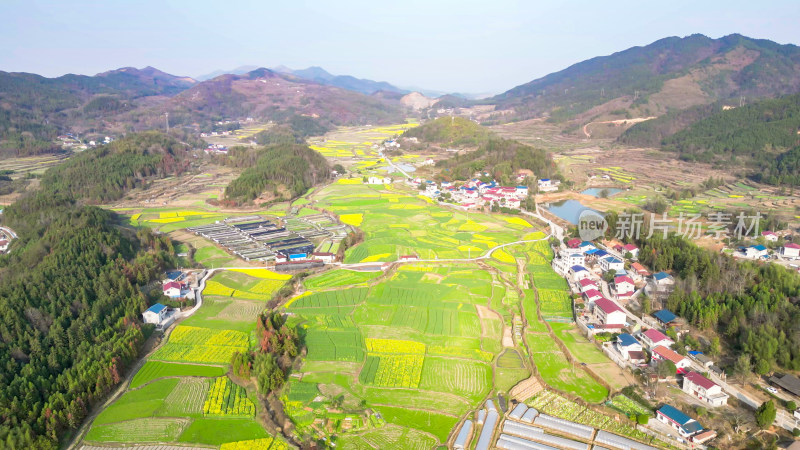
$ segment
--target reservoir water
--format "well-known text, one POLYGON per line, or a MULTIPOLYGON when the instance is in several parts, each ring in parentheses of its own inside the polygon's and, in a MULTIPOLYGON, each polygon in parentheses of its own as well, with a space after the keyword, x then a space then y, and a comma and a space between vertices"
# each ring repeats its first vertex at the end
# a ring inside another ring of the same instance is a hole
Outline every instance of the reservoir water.
POLYGON ((608 198, 622 191, 622 189, 616 188, 609 188, 595 187, 593 188, 588 188, 580 193, 583 194, 590 195, 596 197, 600 197, 600 193, 604 190, 608 192, 608 198))
POLYGON ((577 200, 570 199, 544 205, 544 208, 561 219, 563 219, 572 224, 577 224, 581 213, 586 210, 590 210, 593 209, 584 205, 577 200))

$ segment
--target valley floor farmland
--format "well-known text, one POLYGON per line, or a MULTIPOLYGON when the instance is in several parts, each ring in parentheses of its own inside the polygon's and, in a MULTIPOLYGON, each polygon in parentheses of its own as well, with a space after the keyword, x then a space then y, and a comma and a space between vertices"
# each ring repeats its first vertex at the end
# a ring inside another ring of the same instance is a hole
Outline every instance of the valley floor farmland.
MULTIPOLYGON (((336 434, 345 448, 364 446, 402 434, 419 441, 420 448, 446 443, 453 429, 491 395, 509 392, 514 385, 536 373, 551 387, 595 403, 605 400, 609 391, 574 360, 567 357, 542 317, 561 331, 571 329, 572 307, 566 284, 551 268, 552 252, 540 227, 517 217, 463 212, 435 204, 400 185, 378 186, 340 182, 329 185, 309 196, 312 205, 348 218, 364 232, 364 242, 345 251, 345 263, 398 261, 400 255, 413 254, 430 261, 393 265, 383 274, 368 276, 342 268, 304 280, 307 290, 285 305, 286 311, 294 315, 306 331, 307 356, 300 370, 293 374, 283 399, 299 434, 308 439, 336 434), (535 241, 509 246, 480 261, 469 261, 501 243, 535 241), (529 332, 524 329, 522 318, 526 318, 529 332)), ((605 357, 594 347, 586 347, 581 356, 596 362, 605 357)))
POLYGON ((83 441, 96 445, 118 445, 136 443, 165 443, 232 448, 263 448, 279 450, 289 448, 285 442, 270 435, 257 418, 259 402, 254 391, 235 384, 227 375, 232 353, 246 351, 254 345, 253 338, 257 315, 265 309, 267 301, 290 277, 263 269, 243 269, 218 272, 207 282, 203 297, 203 306, 193 315, 173 327, 163 343, 134 375, 125 392, 94 419, 83 441))

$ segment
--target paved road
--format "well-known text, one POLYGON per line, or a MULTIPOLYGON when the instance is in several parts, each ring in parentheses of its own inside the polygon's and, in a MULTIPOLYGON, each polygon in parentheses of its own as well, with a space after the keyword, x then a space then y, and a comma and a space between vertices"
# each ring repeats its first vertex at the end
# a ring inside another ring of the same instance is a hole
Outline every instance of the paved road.
POLYGON ((408 179, 413 178, 412 176, 411 176, 401 168, 393 163, 390 158, 384 155, 383 151, 379 151, 379 156, 385 159, 391 167, 400 172, 408 179))

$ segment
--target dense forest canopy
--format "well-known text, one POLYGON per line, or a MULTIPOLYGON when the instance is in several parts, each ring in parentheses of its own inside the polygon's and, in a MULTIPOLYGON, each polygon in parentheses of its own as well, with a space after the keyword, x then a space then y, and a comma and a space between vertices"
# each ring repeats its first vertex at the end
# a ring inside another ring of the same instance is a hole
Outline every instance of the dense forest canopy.
MULTIPOLYGON (((55 448, 66 431, 77 428, 93 406, 103 399, 122 378, 125 371, 137 357, 145 336, 141 326, 140 313, 149 306, 139 287, 159 277, 163 270, 174 265, 172 245, 167 237, 154 236, 147 230, 140 231, 136 236, 124 234, 114 225, 112 213, 90 206, 82 206, 71 196, 56 193, 49 183, 52 177, 44 177, 42 191, 24 197, 4 210, 3 223, 17 231, 19 237, 13 244, 10 253, 0 257, 0 404, 0 446, 7 448, 55 448)), ((91 170, 92 177, 103 178, 102 173, 91 170)))
POLYGON ((719 334, 723 342, 728 342, 732 353, 745 355, 754 366, 800 370, 800 291, 800 278, 791 270, 776 264, 735 261, 732 257, 701 248, 684 238, 673 234, 665 239, 657 233, 652 238, 638 240, 642 262, 657 271, 671 271, 677 275, 676 289, 667 300, 667 307, 701 330, 719 334))
POLYGON ((682 159, 729 163, 738 162, 750 166, 753 170, 753 179, 770 184, 800 185, 800 94, 773 99, 763 100, 741 107, 725 110, 719 105, 698 107, 685 111, 673 112, 654 120, 640 123, 626 131, 620 138, 620 142, 633 145, 646 145, 661 146, 664 150, 676 152, 682 159))
POLYGON ((295 197, 301 195, 314 185, 326 179, 331 171, 327 161, 322 155, 304 145, 296 144, 279 144, 261 148, 235 148, 231 150, 230 165, 246 169, 226 187, 225 193, 228 200, 238 203, 253 201, 269 190, 273 198, 295 197))
POLYGON ((458 117, 442 117, 406 131, 402 137, 417 137, 421 143, 443 146, 460 146, 477 147, 477 149, 463 154, 457 154, 451 158, 438 161, 435 166, 442 168, 442 176, 455 180, 465 180, 473 177, 476 172, 487 172, 503 184, 512 184, 521 169, 532 170, 535 176, 543 178, 558 177, 557 169, 550 156, 546 151, 512 140, 501 138, 486 128, 470 120, 458 117))
POLYGON ((119 199, 130 190, 142 186, 152 178, 178 174, 188 169, 188 146, 171 136, 158 132, 152 131, 129 135, 99 148, 87 150, 46 172, 41 185, 44 190, 66 194, 95 203, 119 199))
POLYGON ((442 117, 408 130, 403 133, 402 137, 415 137, 424 142, 437 144, 443 146, 477 146, 486 141, 490 134, 489 130, 474 122, 465 118, 459 117, 442 117))
POLYGON ((312 136, 320 136, 329 131, 333 127, 319 119, 305 116, 293 115, 286 120, 285 123, 280 123, 266 130, 257 133, 254 137, 258 145, 266 145, 304 143, 306 138, 312 136))

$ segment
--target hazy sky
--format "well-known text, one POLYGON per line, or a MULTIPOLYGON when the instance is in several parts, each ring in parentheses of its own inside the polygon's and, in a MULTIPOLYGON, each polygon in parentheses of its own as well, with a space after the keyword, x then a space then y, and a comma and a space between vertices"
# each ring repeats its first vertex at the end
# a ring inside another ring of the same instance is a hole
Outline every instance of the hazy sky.
POLYGON ((305 67, 318 64, 331 72, 391 82, 396 85, 465 92, 500 92, 593 56, 604 55, 666 37, 701 33, 715 38, 735 32, 782 43, 800 43, 800 2, 796 0, 772 1, 594 1, 471 1, 467 0, 333 1, 268 0, 245 2, 233 1, 117 0, 0 0, 0 17, 4 17, 0 38, 0 70, 33 72, 52 77, 67 73, 92 74, 125 66, 143 67, 149 65, 173 74, 197 76, 219 69, 229 70, 241 65, 305 67))

